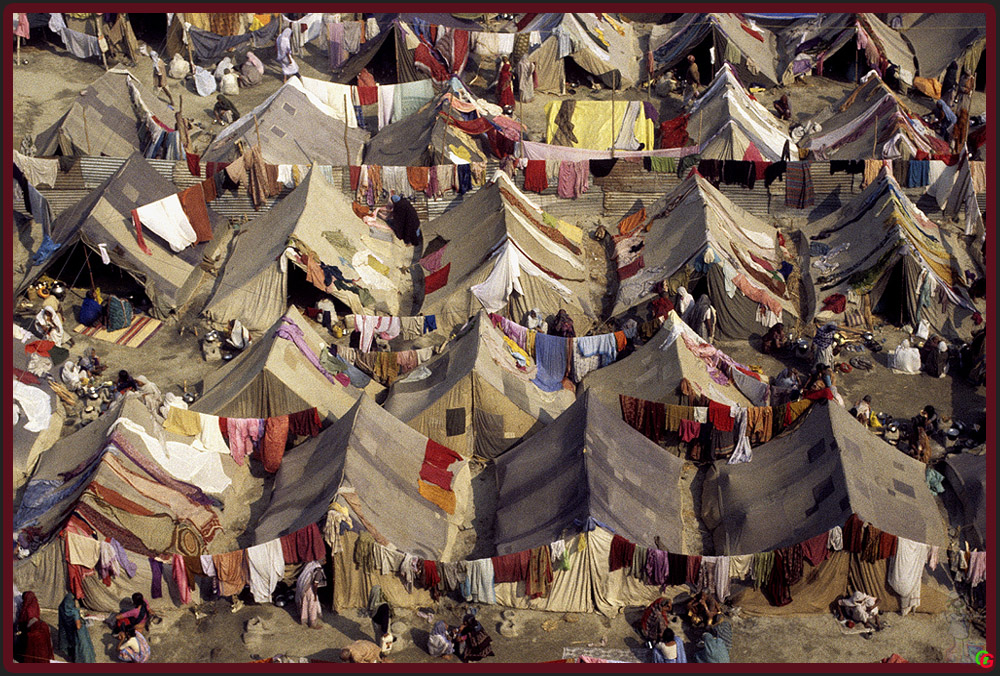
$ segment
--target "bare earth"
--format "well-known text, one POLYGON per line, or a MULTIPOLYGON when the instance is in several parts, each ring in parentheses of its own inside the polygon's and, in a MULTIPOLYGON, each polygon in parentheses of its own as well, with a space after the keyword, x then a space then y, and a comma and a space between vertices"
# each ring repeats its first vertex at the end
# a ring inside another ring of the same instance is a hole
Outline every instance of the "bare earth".
MULTIPOLYGON (((940 615, 887 616, 890 627, 866 640, 859 635, 842 636, 835 622, 827 615, 781 618, 734 618, 733 662, 875 662, 895 652, 912 662, 970 661, 984 639, 964 618, 963 604, 953 592, 952 609, 940 615)), ((231 614, 228 601, 218 600, 196 609, 206 615, 199 620, 188 607, 168 614, 151 632, 152 662, 239 662, 281 654, 337 662, 340 647, 358 638, 371 638, 371 621, 360 611, 324 612, 324 625, 315 631, 301 626, 289 608, 251 605, 231 614), (263 634, 244 634, 249 620, 262 619, 263 634)), ((565 647, 640 652, 639 636, 631 626, 642 609, 633 608, 612 619, 597 616, 559 615, 482 606, 478 614, 492 637, 496 656, 487 662, 532 662, 561 659, 565 647), (508 637, 500 634, 501 610, 512 617, 520 635, 508 637)), ((840 375, 840 390, 849 406, 866 394, 873 394, 875 409, 906 419, 931 402, 944 416, 985 423, 985 388, 972 388, 957 380, 893 374, 885 366, 885 354, 904 337, 900 331, 887 329, 879 333, 886 346, 872 371, 840 375)), ((59 45, 22 48, 27 64, 14 68, 13 129, 8 131, 16 147, 25 133, 36 134, 53 124, 66 110, 82 88, 104 72, 100 63, 73 58, 59 45)), ((179 325, 167 325, 141 349, 125 348, 75 335, 72 358, 93 346, 111 367, 147 376, 165 391, 181 392, 184 385, 197 391, 203 376, 218 366, 202 361, 197 337, 187 329, 198 326, 196 315, 212 281, 207 276, 179 325)), ((806 78, 806 83, 757 95, 766 106, 787 90, 793 103, 797 120, 803 122, 841 98, 853 85, 820 78, 806 78)), ((399 610, 400 641, 391 658, 399 662, 435 662, 425 651, 429 622, 411 611, 399 610)), ((214 97, 198 98, 189 82, 169 80, 175 101, 182 94, 184 112, 207 130, 192 136, 196 150, 203 149, 215 130, 210 123, 214 97)), ((687 546, 695 552, 708 537, 696 519, 702 473, 689 463, 682 477, 687 546)), ((249 111, 281 85, 280 70, 270 61, 263 84, 233 97, 241 112, 249 111)), ((562 97, 538 94, 532 104, 519 104, 516 112, 528 127, 531 139, 544 140, 544 104, 562 97)), ((759 364, 771 375, 787 365, 759 353, 748 341, 724 342, 719 345, 742 363, 759 364)), ((662 121, 681 112, 679 95, 661 98, 646 90, 615 94, 620 98, 650 100, 656 105, 662 121)), ((90 627, 99 662, 114 662, 112 638, 106 626, 95 621, 90 627)), ((325 79, 326 56, 311 44, 299 62, 304 75, 325 79)), ((443 599, 434 618, 457 624, 465 607, 443 599)), ((131 72, 152 86, 152 63, 144 58, 131 72)), ((578 88, 576 98, 609 99, 613 92, 578 88)), ((980 92, 975 95, 972 114, 986 111, 985 96, 980 92)), ((685 629, 689 657, 695 653, 698 636, 685 629)), ((929 99, 909 101, 916 113, 930 111, 929 99)), ((46 609, 42 617, 54 628, 57 624, 55 610, 46 609)), ((588 231, 603 221, 598 215, 586 214, 588 231)), ((79 305, 81 298, 69 296, 71 305, 79 305)), ((482 76, 488 83, 494 74, 485 71, 482 76)), ((76 313, 64 306, 65 317, 76 313)))

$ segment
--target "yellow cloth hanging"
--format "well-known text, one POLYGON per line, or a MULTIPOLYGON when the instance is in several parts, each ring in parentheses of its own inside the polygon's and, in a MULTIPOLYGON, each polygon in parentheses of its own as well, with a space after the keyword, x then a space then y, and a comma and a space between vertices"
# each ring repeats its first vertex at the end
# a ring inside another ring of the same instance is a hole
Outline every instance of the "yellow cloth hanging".
POLYGON ((194 437, 200 435, 202 430, 200 415, 196 412, 172 406, 169 409, 167 418, 163 426, 164 430, 169 431, 182 436, 194 437))
POLYGON ((526 351, 510 338, 501 332, 501 336, 508 348, 516 354, 519 354, 524 357, 529 367, 531 366, 533 360, 526 351))
POLYGON ((368 265, 383 275, 388 276, 389 268, 372 255, 369 255, 368 260, 368 265))
POLYGON ((249 26, 248 31, 255 31, 269 24, 271 20, 271 14, 254 14, 254 17, 249 26))
POLYGON ((299 170, 298 165, 292 165, 292 176, 294 183, 296 187, 300 184, 301 180, 301 174, 299 170))
POLYGON ((537 333, 534 329, 528 331, 526 343, 527 352, 533 359, 535 356, 535 340, 537 333))

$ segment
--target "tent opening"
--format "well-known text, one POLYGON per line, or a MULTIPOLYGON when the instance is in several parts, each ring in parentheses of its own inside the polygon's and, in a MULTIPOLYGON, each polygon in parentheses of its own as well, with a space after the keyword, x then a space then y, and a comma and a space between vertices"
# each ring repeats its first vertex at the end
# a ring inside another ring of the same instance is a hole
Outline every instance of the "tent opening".
POLYGON ((983 52, 979 59, 976 69, 976 77, 975 90, 986 92, 986 75, 985 58, 986 50, 983 50, 983 52))
POLYGON ((63 302, 63 314, 68 324, 71 314, 74 324, 76 320, 76 309, 82 302, 85 293, 91 286, 91 271, 93 276, 93 284, 100 290, 103 301, 111 295, 130 300, 136 313, 151 314, 152 304, 141 284, 121 268, 113 264, 103 265, 99 253, 90 250, 82 243, 78 242, 53 260, 45 274, 61 282, 74 291, 69 291, 63 302), (87 258, 88 254, 90 266, 88 271, 87 258))
MULTIPOLYGON (((306 273, 296 265, 288 264, 288 300, 290 305, 294 305, 304 308, 315 308, 318 301, 324 298, 330 298, 330 296, 306 280, 306 273)), ((342 313, 340 308, 346 308, 340 301, 333 300, 337 304, 338 314, 342 313)))
POLYGON ((823 76, 833 80, 857 83, 866 70, 866 56, 861 52, 850 46, 854 44, 853 39, 850 44, 839 49, 832 54, 828 54, 823 61, 823 76))
POLYGON ((898 327, 906 325, 909 321, 909 313, 907 309, 907 300, 905 296, 905 276, 903 263, 899 262, 893 268, 889 275, 886 287, 878 301, 874 303, 872 312, 898 327))
POLYGON ((167 31, 167 25, 166 14, 162 12, 138 12, 128 14, 136 38, 145 42, 150 45, 156 45, 159 53, 164 54, 164 37, 167 31))
MULTIPOLYGON (((390 38, 384 40, 366 66, 367 70, 371 73, 377 83, 382 84, 395 84, 400 82, 397 66, 396 41, 391 35, 390 38)), ((352 82, 357 85, 356 77, 352 82)))

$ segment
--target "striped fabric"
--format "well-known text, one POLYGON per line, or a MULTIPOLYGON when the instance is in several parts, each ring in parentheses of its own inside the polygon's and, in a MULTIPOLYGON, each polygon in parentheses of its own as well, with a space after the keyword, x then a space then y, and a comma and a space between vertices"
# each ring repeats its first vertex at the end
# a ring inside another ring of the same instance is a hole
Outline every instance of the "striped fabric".
POLYGON ((787 166, 785 203, 786 207, 795 208, 805 208, 813 206, 815 201, 814 189, 808 162, 789 162, 787 166))

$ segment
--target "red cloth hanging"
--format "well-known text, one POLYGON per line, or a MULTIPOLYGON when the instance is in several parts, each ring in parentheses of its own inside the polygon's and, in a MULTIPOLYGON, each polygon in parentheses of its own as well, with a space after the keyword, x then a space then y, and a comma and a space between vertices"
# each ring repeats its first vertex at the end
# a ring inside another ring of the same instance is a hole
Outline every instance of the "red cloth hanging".
POLYGON ((545 160, 528 160, 524 175, 524 189, 540 193, 548 187, 548 182, 546 172, 546 164, 545 160))
POLYGON ((265 471, 272 473, 278 472, 287 442, 289 426, 289 415, 271 417, 266 419, 264 436, 261 446, 261 455, 265 471))
POLYGON ((352 191, 357 191, 359 184, 361 170, 361 166, 349 166, 350 180, 350 187, 352 191))
POLYGON ((200 156, 189 152, 186 155, 187 165, 190 173, 196 177, 201 177, 200 162, 200 156))
POLYGON ((197 243, 212 241, 213 234, 202 184, 199 183, 178 194, 182 209, 187 217, 197 237, 197 243))
POLYGON ((450 272, 450 263, 436 271, 425 277, 425 295, 429 294, 447 285, 449 272, 450 272))
POLYGON ((295 532, 296 553, 300 562, 319 561, 325 560, 326 556, 326 552, 322 535, 316 523, 312 523, 307 526, 295 532))
POLYGON ((144 241, 142 233, 141 224, 135 208, 131 212, 133 222, 136 232, 136 236, 137 242, 141 250, 147 255, 152 255, 151 251, 144 241))
POLYGON ((450 471, 432 466, 426 463, 421 466, 419 477, 425 481, 436 485, 445 490, 451 490, 452 485, 453 475, 450 471))
POLYGON ((661 149, 686 147, 691 144, 691 140, 687 132, 687 125, 690 115, 684 114, 677 117, 665 121, 660 124, 661 134, 661 149))
POLYGON ((289 433, 304 436, 308 436, 313 437, 318 435, 321 430, 322 422, 320 418, 316 406, 312 408, 289 414, 289 433))
POLYGON ((453 463, 462 460, 462 456, 448 448, 431 439, 428 439, 425 449, 424 463, 428 464, 441 469, 446 469, 453 463))
POLYGON ((711 400, 708 407, 708 417, 714 428, 720 431, 733 431, 734 420, 731 414, 731 407, 711 400))

